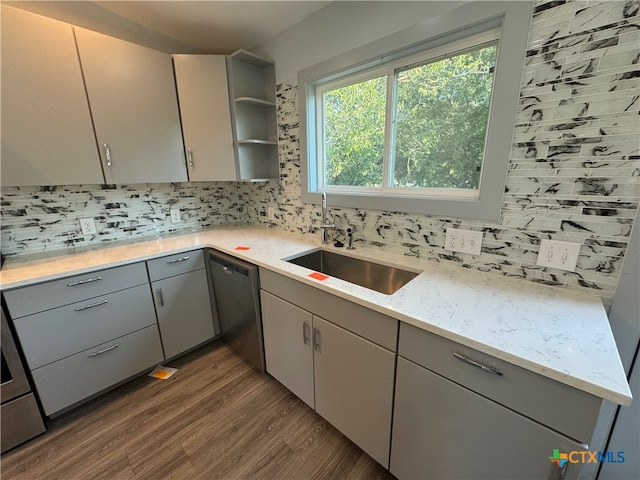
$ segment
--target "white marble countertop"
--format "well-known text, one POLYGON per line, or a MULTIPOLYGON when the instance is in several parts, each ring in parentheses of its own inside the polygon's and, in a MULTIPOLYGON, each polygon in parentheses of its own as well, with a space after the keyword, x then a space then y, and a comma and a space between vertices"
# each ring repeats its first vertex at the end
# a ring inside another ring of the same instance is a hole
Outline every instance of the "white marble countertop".
POLYGON ((231 227, 98 248, 72 253, 9 258, 0 272, 0 289, 4 290, 91 271, 145 260, 159 256, 205 247, 212 247, 349 300, 581 390, 622 405, 630 405, 632 397, 603 305, 599 298, 511 278, 459 268, 444 266, 434 262, 359 247, 353 252, 326 244, 324 248, 337 250, 341 253, 422 272, 418 276, 392 295, 387 295, 331 277, 321 282, 307 276, 311 271, 283 260, 320 247, 319 236, 295 234, 262 227, 231 227))

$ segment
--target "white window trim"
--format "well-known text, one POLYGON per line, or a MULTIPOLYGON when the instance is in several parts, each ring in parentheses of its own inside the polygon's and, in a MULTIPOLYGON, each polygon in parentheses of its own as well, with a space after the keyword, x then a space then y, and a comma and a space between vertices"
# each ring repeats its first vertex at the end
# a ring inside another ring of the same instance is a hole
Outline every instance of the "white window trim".
POLYGON ((300 98, 301 193, 303 202, 319 203, 321 191, 326 191, 329 205, 366 209, 382 210, 494 221, 499 220, 521 82, 533 2, 509 1, 487 2, 471 2, 458 8, 299 72, 298 79, 300 98), (480 196, 452 198, 450 191, 424 190, 414 193, 398 188, 389 189, 384 194, 377 189, 362 189, 346 192, 329 187, 318 189, 318 172, 315 168, 316 143, 315 122, 306 118, 316 119, 315 90, 320 79, 324 85, 355 72, 373 72, 382 65, 387 68, 399 60, 404 66, 413 53, 423 58, 427 49, 436 57, 441 46, 450 52, 452 43, 498 27, 501 29, 485 150, 485 163, 481 171, 480 196))

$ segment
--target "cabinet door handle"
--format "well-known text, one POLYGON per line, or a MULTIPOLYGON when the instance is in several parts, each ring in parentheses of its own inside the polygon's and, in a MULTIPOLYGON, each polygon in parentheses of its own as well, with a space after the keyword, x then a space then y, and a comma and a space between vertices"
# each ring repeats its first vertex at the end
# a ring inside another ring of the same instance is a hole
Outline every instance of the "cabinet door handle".
POLYGON ((306 346, 308 344, 309 340, 309 326, 307 322, 303 322, 303 342, 306 346))
POLYGON ((81 285, 98 281, 102 280, 102 277, 98 276, 98 277, 86 279, 87 280, 82 280, 70 283, 67 284, 68 287, 72 287, 81 285))
POLYGON ((193 155, 191 147, 187 149, 187 154, 188 162, 191 167, 194 167, 193 155))
POLYGON ((457 359, 474 366, 494 375, 503 376, 502 372, 494 367, 484 365, 473 360, 462 354, 454 352, 453 356, 457 359))
POLYGON ((319 329, 315 328, 313 330, 313 347, 315 351, 320 351, 321 343, 320 333, 319 329))
POLYGON ((118 347, 119 346, 118 344, 114 344, 114 345, 108 347, 102 350, 100 350, 91 354, 88 355, 88 358, 95 357, 102 354, 112 350, 118 347))
POLYGON ((158 300, 159 306, 163 307, 164 305, 163 295, 162 292, 161 288, 158 288, 156 291, 157 296, 158 300))
POLYGON ((87 305, 80 307, 74 309, 74 311, 78 312, 97 307, 103 305, 107 304, 110 302, 107 300, 103 300, 103 301, 88 305, 87 305))
POLYGON ((107 166, 110 167, 112 166, 112 162, 111 158, 110 149, 107 143, 103 144, 105 157, 107 166))
POLYGON ((177 259, 167 261, 167 264, 171 264, 181 262, 188 260, 189 260, 190 257, 189 256, 185 256, 177 259))

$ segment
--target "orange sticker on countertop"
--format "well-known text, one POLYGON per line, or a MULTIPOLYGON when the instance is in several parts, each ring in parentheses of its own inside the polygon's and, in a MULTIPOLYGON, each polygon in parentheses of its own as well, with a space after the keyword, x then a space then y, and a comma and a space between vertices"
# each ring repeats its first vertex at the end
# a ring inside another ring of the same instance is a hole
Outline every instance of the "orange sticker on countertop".
POLYGON ((244 246, 238 246, 234 248, 236 249, 234 250, 246 251, 250 249, 250 247, 244 246))
POLYGON ((329 276, 322 274, 318 272, 314 272, 308 275, 308 276, 314 279, 321 281, 323 281, 329 278, 329 276))

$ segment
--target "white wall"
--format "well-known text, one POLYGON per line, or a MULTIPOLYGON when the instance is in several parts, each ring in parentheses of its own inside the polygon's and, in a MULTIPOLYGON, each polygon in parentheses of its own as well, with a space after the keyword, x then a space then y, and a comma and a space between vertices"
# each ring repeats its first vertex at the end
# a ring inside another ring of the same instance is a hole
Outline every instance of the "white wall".
POLYGON ((409 27, 466 3, 462 1, 421 1, 403 2, 389 1, 365 2, 335 1, 279 35, 262 43, 253 51, 273 59, 276 65, 276 82, 296 84, 298 71, 403 29, 409 27))

